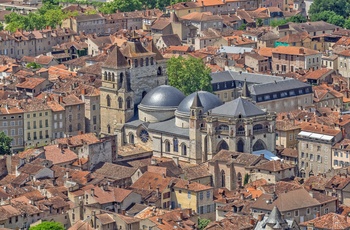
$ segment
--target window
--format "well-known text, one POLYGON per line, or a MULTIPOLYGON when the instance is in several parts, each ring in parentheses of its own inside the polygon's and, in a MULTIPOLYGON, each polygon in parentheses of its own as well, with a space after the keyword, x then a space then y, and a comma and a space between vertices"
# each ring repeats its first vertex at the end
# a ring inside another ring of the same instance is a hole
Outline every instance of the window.
POLYGON ((299 211, 297 210, 294 211, 294 216, 299 216, 299 211))
POLYGON ((119 109, 123 108, 123 100, 120 96, 118 99, 118 105, 119 109))
POLYGON ((175 138, 173 140, 173 148, 174 152, 178 152, 178 140, 179 139, 175 138))
POLYGON ((188 199, 192 198, 191 197, 191 193, 192 192, 188 191, 188 199))
POLYGON ((8 124, 7 121, 5 121, 1 124, 5 127, 9 125, 8 124))
POLYGON ((211 192, 209 191, 208 190, 206 196, 207 194, 207 199, 211 198, 210 197, 211 192))
POLYGON ((181 153, 183 156, 187 156, 187 146, 183 143, 181 146, 181 153))
POLYGON ((200 200, 203 200, 203 192, 200 192, 199 194, 200 200))
POLYGON ((107 95, 106 100, 108 108, 109 107, 111 106, 111 99, 109 95, 107 95))
POLYGON ((170 152, 170 143, 167 139, 165 142, 165 150, 166 152, 170 152))

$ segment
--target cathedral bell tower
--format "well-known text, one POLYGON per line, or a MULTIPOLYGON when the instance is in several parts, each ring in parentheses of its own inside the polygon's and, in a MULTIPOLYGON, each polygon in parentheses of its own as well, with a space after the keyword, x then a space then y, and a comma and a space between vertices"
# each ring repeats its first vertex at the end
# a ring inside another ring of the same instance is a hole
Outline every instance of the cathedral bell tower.
POLYGON ((204 109, 200 99, 199 96, 198 91, 195 95, 193 102, 190 108, 189 130, 190 146, 190 162, 193 163, 201 163, 202 159, 202 145, 201 134, 200 130, 203 123, 203 109, 204 109))
POLYGON ((129 64, 124 56, 121 52, 118 46, 114 46, 108 56, 102 67, 102 85, 100 88, 100 98, 101 130, 101 134, 106 135, 113 135, 116 128, 123 124, 133 116, 133 111, 134 107, 133 100, 133 92, 130 87, 129 64))

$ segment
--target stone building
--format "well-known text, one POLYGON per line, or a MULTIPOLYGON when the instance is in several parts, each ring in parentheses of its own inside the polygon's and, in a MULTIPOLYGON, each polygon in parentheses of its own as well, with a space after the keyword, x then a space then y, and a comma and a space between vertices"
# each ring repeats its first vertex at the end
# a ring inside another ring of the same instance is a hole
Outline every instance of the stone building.
POLYGON ((226 188, 231 191, 236 189, 243 185, 245 175, 250 173, 250 167, 262 162, 267 162, 262 155, 256 155, 248 153, 239 153, 234 151, 220 150, 212 159, 208 161, 208 165, 209 171, 213 176, 213 186, 216 188, 226 188))
POLYGON ((303 70, 308 70, 310 69, 315 70, 321 68, 322 57, 322 53, 317 51, 302 47, 296 47, 280 46, 272 49, 272 71, 276 73, 283 73, 294 72, 300 69, 303 70))
POLYGON ((311 85, 302 82, 298 80, 289 78, 282 81, 277 81, 269 83, 257 85, 251 85, 249 88, 249 95, 252 99, 260 108, 265 109, 279 113, 280 112, 288 112, 299 108, 303 108, 311 106, 313 102, 313 98, 312 89, 311 85))
POLYGON ((22 108, 21 108, 18 103, 18 106, 6 104, 2 104, 0 108, 0 118, 2 122, 0 122, 0 132, 4 132, 5 134, 13 139, 11 144, 12 152, 16 152, 20 151, 24 149, 23 120, 24 120, 23 116, 24 112, 22 108))
POLYGON ((151 43, 145 48, 139 38, 134 32, 132 37, 120 47, 115 46, 109 54, 107 59, 102 66, 102 86, 100 89, 101 133, 106 134, 112 134, 117 126, 117 124, 123 124, 131 119, 134 115, 134 105, 138 104, 145 95, 152 89, 159 85, 165 84, 167 79, 166 74, 165 61, 157 49, 151 43))
POLYGON ((262 110, 246 99, 240 97, 223 105, 222 101, 217 97, 211 93, 202 91, 194 93, 186 97, 178 90, 170 86, 163 85, 156 88, 149 93, 141 102, 139 106, 138 117, 117 129, 118 141, 120 145, 141 143, 151 149, 152 149, 155 156, 174 157, 179 157, 179 160, 195 163, 203 162, 211 158, 222 149, 232 150, 240 152, 251 152, 265 149, 274 152, 275 150, 275 115, 262 110))
POLYGON ((301 131, 298 135, 298 152, 299 172, 300 176, 304 177, 308 177, 313 175, 317 175, 320 173, 324 173, 332 169, 332 148, 334 144, 341 140, 342 136, 342 132, 331 127, 327 126, 320 125, 315 123, 310 123, 306 122, 301 125, 301 131))
POLYGON ((24 56, 35 56, 46 53, 52 51, 52 47, 58 45, 56 44, 67 42, 71 40, 72 36, 76 34, 75 32, 69 29, 47 29, 43 30, 36 30, 29 32, 20 30, 13 33, 2 31, 0 34, 1 39, 0 42, 0 55, 6 55, 10 57, 20 59, 24 56))
POLYGON ((82 32, 89 33, 104 33, 105 26, 106 22, 106 20, 103 16, 99 14, 94 14, 88 15, 82 14, 84 15, 79 15, 75 17, 70 17, 66 19, 62 22, 62 27, 65 28, 69 28, 78 33, 82 32))
POLYGON ((23 108, 24 112, 24 134, 25 148, 36 146, 40 146, 48 144, 51 140, 52 130, 52 111, 50 107, 43 100, 34 98, 34 99, 29 100, 25 103, 22 103, 23 108))

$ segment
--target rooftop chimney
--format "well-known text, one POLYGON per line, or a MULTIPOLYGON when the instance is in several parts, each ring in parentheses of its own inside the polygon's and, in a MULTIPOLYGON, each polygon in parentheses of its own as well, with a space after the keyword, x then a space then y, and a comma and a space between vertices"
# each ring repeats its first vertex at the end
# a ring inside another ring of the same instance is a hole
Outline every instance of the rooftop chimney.
POLYGON ((91 188, 91 196, 94 197, 95 196, 94 189, 95 188, 91 188))

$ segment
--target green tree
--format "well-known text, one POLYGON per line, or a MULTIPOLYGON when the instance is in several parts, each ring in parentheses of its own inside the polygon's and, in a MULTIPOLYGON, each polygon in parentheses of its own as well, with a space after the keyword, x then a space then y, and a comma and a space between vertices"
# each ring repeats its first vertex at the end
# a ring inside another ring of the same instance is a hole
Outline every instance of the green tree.
POLYGON ((349 17, 346 21, 345 19, 344 28, 349 29, 350 29, 350 19, 349 17))
POLYGON ((26 65, 27 68, 36 69, 41 68, 41 65, 34 62, 31 62, 26 65))
POLYGON ((245 174, 244 181, 244 185, 248 184, 250 177, 250 175, 249 174, 245 174))
POLYGON ((275 27, 282 25, 287 23, 288 21, 284 19, 280 19, 280 20, 275 19, 271 21, 270 22, 270 26, 275 27))
POLYGON ((208 91, 212 91, 211 82, 211 75, 210 77, 211 70, 203 63, 201 59, 191 57, 187 58, 181 56, 176 58, 174 57, 168 60, 167 66, 167 70, 169 82, 170 85, 175 87, 187 95, 200 90, 208 91))
POLYGON ((295 15, 291 17, 287 20, 290 22, 299 23, 303 23, 307 21, 307 19, 301 15, 295 15))
POLYGON ((3 155, 10 154, 11 152, 11 146, 12 138, 8 137, 4 132, 0 132, 0 154, 3 155))
POLYGON ((260 18, 259 17, 256 21, 256 26, 259 27, 263 26, 263 20, 260 18))
POLYGON ((60 223, 56 222, 50 222, 44 221, 46 222, 43 222, 35 226, 29 228, 29 230, 49 230, 47 229, 54 230, 65 230, 64 226, 60 223))
POLYGON ((198 219, 198 228, 201 230, 203 230, 210 222, 210 220, 206 219, 200 219, 202 218, 198 219))
POLYGON ((337 14, 333 11, 324 11, 322 12, 313 14, 312 16, 311 14, 311 20, 314 21, 322 21, 320 20, 339 26, 343 26, 345 22, 345 18, 342 16, 337 14))
POLYGON ((128 12, 137 10, 141 10, 143 5, 141 1, 139 0, 113 0, 115 1, 105 3, 102 7, 99 8, 100 13, 109 14, 115 13, 118 10, 122 12, 128 12))
POLYGON ((246 30, 246 24, 242 23, 239 27, 238 30, 246 30))
POLYGON ((331 11, 335 12, 335 14, 345 17, 347 17, 349 15, 350 11, 350 2, 347 0, 314 0, 310 7, 309 12, 309 13, 311 17, 315 14, 317 14, 321 13, 325 11, 331 11))
POLYGON ((90 15, 97 14, 97 11, 93 9, 89 9, 91 10, 87 10, 85 13, 85 15, 90 15))

